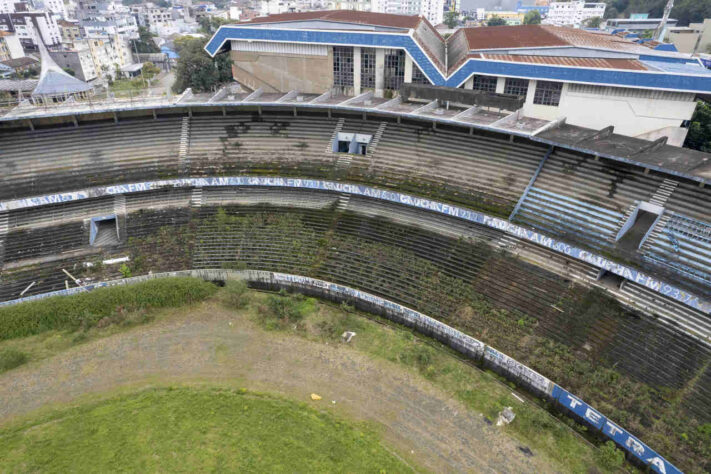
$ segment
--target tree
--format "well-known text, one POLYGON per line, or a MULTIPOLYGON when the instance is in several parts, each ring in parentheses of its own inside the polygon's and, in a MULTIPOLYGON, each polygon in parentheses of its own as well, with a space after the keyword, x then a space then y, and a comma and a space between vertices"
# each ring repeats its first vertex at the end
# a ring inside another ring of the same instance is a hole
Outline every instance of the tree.
POLYGON ((154 77, 161 72, 161 69, 151 62, 144 62, 143 65, 142 72, 143 76, 146 80, 150 80, 154 77))
POLYGON ((689 23, 703 22, 704 18, 711 18, 711 3, 707 0, 679 0, 675 5, 671 12, 671 17, 678 19, 678 26, 688 26, 689 23))
POLYGON ((456 11, 448 11, 445 16, 444 23, 448 28, 453 29, 459 24, 458 15, 456 11))
POLYGON ((602 21, 602 17, 592 17, 585 21, 587 27, 592 28, 599 28, 602 21))
POLYGON ((176 69, 176 80, 172 89, 177 93, 182 93, 187 87, 196 92, 208 92, 215 86, 223 83, 232 81, 231 60, 227 54, 221 54, 212 59, 203 49, 207 40, 202 38, 193 38, 182 42, 179 51, 179 57, 176 69))
POLYGON ((153 40, 154 35, 149 31, 149 29, 143 26, 139 26, 139 40, 131 40, 132 46, 133 51, 137 53, 160 53, 160 47, 159 49, 153 40))
POLYGON ((699 101, 690 122, 689 130, 684 145, 685 147, 711 153, 711 104, 701 101, 699 101))
POLYGON ((507 24, 505 19, 502 18, 495 15, 494 14, 487 22, 487 26, 503 26, 507 24))
POLYGON ((541 24, 541 16, 539 11, 537 10, 531 10, 526 13, 524 17, 523 24, 528 25, 534 25, 541 24))
POLYGON ((200 25, 200 31, 205 34, 212 36, 219 28, 221 26, 230 22, 230 21, 226 19, 213 16, 203 16, 198 21, 200 25))
POLYGON ((619 13, 617 9, 613 6, 608 6, 605 11, 604 14, 604 19, 613 18, 613 19, 618 17, 619 13))

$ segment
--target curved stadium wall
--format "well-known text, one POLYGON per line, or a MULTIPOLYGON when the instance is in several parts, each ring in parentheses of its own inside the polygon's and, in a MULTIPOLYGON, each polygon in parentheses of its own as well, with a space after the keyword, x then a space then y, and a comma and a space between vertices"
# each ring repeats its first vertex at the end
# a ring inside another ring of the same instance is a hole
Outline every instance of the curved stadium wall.
MULTIPOLYGON (((674 430, 707 423, 711 380, 708 343, 701 338, 708 318, 703 306, 694 308, 630 280, 608 295, 592 287, 600 271, 594 264, 548 248, 525 233, 507 232, 507 219, 545 157, 539 176, 540 196, 563 176, 570 180, 583 173, 592 178, 586 192, 617 208, 633 204, 636 191, 651 193, 665 177, 592 160, 518 139, 514 141, 486 133, 476 135, 415 124, 318 114, 302 117, 254 112, 223 116, 180 116, 84 124, 78 127, 4 133, 0 138, 8 171, 3 177, 1 217, 8 225, 3 247, 2 300, 14 299, 34 281, 26 296, 64 288, 63 268, 88 281, 117 277, 117 267, 99 263, 110 257, 129 255, 133 274, 192 268, 251 269, 301 275, 355 288, 387 298, 437 318, 509 354, 592 403, 652 446, 684 465, 699 454, 681 452, 659 427, 668 424, 674 430), (168 182, 159 187, 122 186, 134 179, 223 175, 232 172, 307 176, 365 183, 451 203, 447 209, 461 208, 471 216, 488 216, 488 222, 446 212, 349 191, 358 187, 287 189, 249 178, 258 186, 209 186, 207 181, 168 182), (344 155, 328 151, 337 127, 343 130, 381 136, 366 156, 344 155), (114 217, 117 240, 110 246, 88 245, 96 217, 114 217), (111 195, 88 192, 86 186, 102 184, 113 190, 111 195), (25 199, 39 192, 62 192, 46 199, 25 199), (655 313, 655 317, 634 310, 618 301, 655 313), (180 142, 187 121, 189 130, 187 142, 180 142)), ((546 237, 614 262, 605 237, 596 237, 585 195, 566 196, 565 212, 587 214, 587 218, 565 222, 542 221, 537 228, 551 227, 546 237), (566 239, 576 227, 586 239, 566 239)), ((647 274, 658 280, 682 284, 685 291, 705 299, 703 280, 678 278, 673 266, 653 266, 647 274)), ((702 219, 707 211, 693 204, 700 188, 692 186, 677 206, 702 219)), ((521 216, 536 216, 535 209, 551 201, 540 198, 520 204, 521 216)), ((642 262, 625 262, 624 268, 640 268, 642 262)))

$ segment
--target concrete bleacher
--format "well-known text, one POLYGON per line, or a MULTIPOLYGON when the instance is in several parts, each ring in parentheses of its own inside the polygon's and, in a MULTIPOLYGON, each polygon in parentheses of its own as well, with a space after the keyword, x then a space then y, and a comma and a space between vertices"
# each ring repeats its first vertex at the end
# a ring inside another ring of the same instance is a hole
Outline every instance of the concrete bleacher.
POLYGON ((594 248, 613 247, 615 237, 622 226, 625 215, 636 202, 650 200, 663 181, 663 177, 655 174, 645 174, 641 169, 624 166, 601 160, 597 161, 588 157, 557 150, 549 157, 515 217, 516 221, 544 231, 553 235, 563 236, 572 241, 579 241, 594 248))
POLYGON ((317 171, 324 167, 332 167, 333 157, 325 153, 328 144, 337 121, 326 117, 300 117, 273 115, 263 116, 256 114, 235 116, 193 116, 190 121, 190 138, 187 153, 190 163, 191 174, 206 175, 247 172, 254 170, 277 169, 281 172, 300 172, 313 175, 312 167, 317 171))
POLYGON ((412 188, 445 187, 451 190, 450 194, 459 194, 458 199, 498 214, 508 216, 546 152, 545 148, 528 144, 512 143, 507 140, 440 129, 436 130, 419 125, 389 123, 381 137, 376 152, 372 155, 354 157, 352 165, 352 175, 358 174, 389 182, 401 183, 400 187, 411 183, 412 188))
POLYGON ((142 180, 148 177, 177 175, 180 128, 181 121, 179 117, 168 117, 155 120, 133 120, 114 123, 83 124, 75 128, 55 128, 26 131, 6 132, 0 135, 0 166, 4 170, 0 177, 0 199, 23 197, 35 194, 69 190, 90 185, 142 180))
MULTIPOLYGON (((701 347, 707 347, 668 324, 659 326, 651 318, 592 313, 583 315, 566 312, 560 302, 573 297, 582 290, 574 284, 592 276, 592 268, 579 262, 566 262, 565 257, 494 230, 432 212, 352 195, 344 207, 339 193, 275 188, 240 188, 219 187, 201 189, 199 202, 192 198, 199 188, 170 188, 126 196, 126 241, 120 249, 133 257, 129 265, 142 273, 190 268, 248 268, 308 275, 370 291, 461 325, 472 334, 487 339, 486 325, 474 315, 469 315, 461 306, 467 297, 484 299, 490 306, 501 309, 499 324, 516 326, 524 315, 530 322, 532 334, 570 347, 574 352, 618 367, 636 380, 653 385, 682 388, 709 356, 701 347), (498 252, 496 248, 506 248, 522 259, 498 252)), ((76 273, 95 253, 3 271, 2 299, 14 298, 33 281, 38 281, 28 294, 62 288, 67 278, 62 268, 76 273)), ((496 346, 526 360, 527 352, 515 332, 501 332, 496 346)), ((657 294, 646 296, 632 287, 623 288, 639 303, 652 296, 661 301, 652 310, 665 305, 666 299, 657 294)), ((37 216, 33 217, 44 226, 26 227, 55 232, 50 220, 37 216)), ((81 222, 77 215, 70 222, 81 222)))
POLYGON ((644 258, 658 265, 670 268, 681 274, 711 286, 711 224, 693 219, 683 215, 672 213, 666 214, 643 247, 644 258))
POLYGON ((711 187, 700 187, 697 183, 684 180, 679 180, 678 185, 666 202, 665 207, 669 210, 687 217, 708 223, 711 223, 711 193, 711 187))

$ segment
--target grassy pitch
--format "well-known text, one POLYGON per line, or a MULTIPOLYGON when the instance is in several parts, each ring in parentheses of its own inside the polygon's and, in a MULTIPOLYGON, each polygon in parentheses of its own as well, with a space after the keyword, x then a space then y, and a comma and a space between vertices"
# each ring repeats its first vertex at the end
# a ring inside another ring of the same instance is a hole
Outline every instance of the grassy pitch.
POLYGON ((377 434, 366 426, 344 422, 303 404, 241 390, 194 388, 148 389, 147 390, 59 411, 0 430, 0 464, 3 472, 154 472, 236 471, 248 472, 411 472, 410 468, 381 445, 377 434))

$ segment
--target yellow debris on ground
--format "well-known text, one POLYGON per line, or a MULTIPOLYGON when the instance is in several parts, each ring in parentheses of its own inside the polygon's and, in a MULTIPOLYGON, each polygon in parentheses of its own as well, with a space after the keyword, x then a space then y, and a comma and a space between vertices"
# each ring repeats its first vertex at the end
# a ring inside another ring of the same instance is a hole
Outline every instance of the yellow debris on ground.
POLYGON ((314 393, 311 394, 311 399, 315 401, 321 400, 322 398, 322 397, 314 393))

